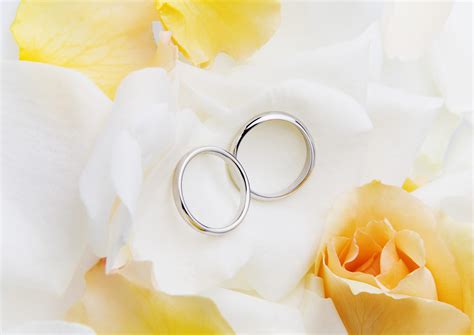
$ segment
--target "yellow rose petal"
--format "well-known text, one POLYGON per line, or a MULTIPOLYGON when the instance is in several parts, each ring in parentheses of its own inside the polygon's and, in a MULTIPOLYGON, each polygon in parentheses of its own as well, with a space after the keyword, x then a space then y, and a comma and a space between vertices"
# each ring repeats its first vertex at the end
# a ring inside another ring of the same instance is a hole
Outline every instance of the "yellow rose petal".
POLYGON ((375 220, 368 223, 366 227, 359 228, 360 230, 371 236, 378 245, 382 247, 393 237, 395 232, 393 228, 386 218, 385 220, 375 220))
POLYGON ((326 295, 331 297, 349 334, 452 334, 467 334, 470 326, 470 320, 468 316, 449 304, 421 298, 409 297, 399 297, 387 294, 366 284, 344 279, 337 276, 326 265, 322 265, 322 273, 325 285, 326 295))
POLYGON ((397 252, 396 248, 395 241, 392 239, 385 245, 381 253, 381 273, 383 274, 389 272, 392 268, 394 266, 399 262, 400 258, 397 252))
MULTIPOLYGON (((337 245, 340 240, 334 239, 328 244, 327 253, 327 263, 331 270, 339 275, 349 279, 362 282, 373 286, 377 286, 375 278, 371 275, 361 272, 352 272, 345 269, 341 264, 339 258, 337 254, 337 245)), ((325 256, 322 257, 325 258, 325 256)))
POLYGON ((160 65, 156 58, 157 47, 153 37, 152 28, 152 21, 159 20, 152 0, 124 1, 117 1, 103 0, 99 1, 87 0, 75 1, 53 0, 49 1, 27 0, 22 0, 18 8, 16 17, 11 28, 12 32, 20 50, 20 59, 24 60, 47 63, 78 70, 93 80, 109 97, 113 98, 117 87, 120 82, 128 73, 141 68, 160 65))
POLYGON ((183 53, 194 65, 205 66, 210 63, 219 52, 224 52, 238 60, 247 57, 269 40, 278 26, 280 18, 280 5, 278 0, 249 0, 231 1, 219 0, 199 1, 185 0, 179 1, 157 0, 157 9, 164 28, 173 32, 173 38, 183 53))
POLYGON ((212 301, 206 298, 191 296, 172 296, 139 286, 120 274, 106 275, 104 271, 104 264, 100 263, 86 274, 86 291, 80 302, 73 306, 67 317, 68 321, 85 324, 94 329, 97 334, 220 334, 234 333, 222 316, 212 301))
POLYGON ((440 230, 448 244, 452 253, 454 255, 457 268, 461 275, 461 279, 463 288, 462 293, 464 311, 470 316, 473 321, 471 324, 471 333, 474 334, 474 310, 473 306, 474 302, 474 281, 473 277, 474 273, 474 232, 471 222, 459 222, 455 221, 443 214, 438 218, 440 230))
POLYGON ((391 293, 398 294, 406 295, 433 300, 437 300, 437 294, 435 282, 433 277, 431 273, 428 269, 423 267, 416 270, 409 274, 398 283, 397 286, 390 291, 391 293))
POLYGON ((395 237, 395 243, 398 250, 400 256, 404 261, 408 268, 412 271, 419 267, 425 266, 425 253, 424 244, 422 239, 418 233, 408 230, 403 230, 398 232, 395 237))
MULTIPOLYGON (((439 231, 436 218, 431 209, 409 193, 397 187, 385 185, 376 180, 348 194, 337 203, 328 217, 326 236, 326 242, 329 236, 345 236, 350 238, 358 228, 366 227, 367 223, 376 220, 388 220, 393 227, 395 231, 410 230, 416 232, 423 240, 426 259, 426 266, 431 272, 435 280, 439 300, 461 309, 463 308, 463 290, 460 276, 456 266, 456 261, 439 231)), ((317 265, 321 263, 318 258, 317 265)))

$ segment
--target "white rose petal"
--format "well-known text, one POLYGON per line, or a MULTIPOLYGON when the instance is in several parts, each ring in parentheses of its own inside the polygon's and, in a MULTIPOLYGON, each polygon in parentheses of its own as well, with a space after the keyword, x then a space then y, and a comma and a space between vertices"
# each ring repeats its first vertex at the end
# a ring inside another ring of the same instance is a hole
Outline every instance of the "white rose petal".
POLYGON ((142 185, 142 180, 148 166, 160 159, 173 143, 175 126, 174 120, 175 116, 170 88, 170 82, 165 71, 161 69, 149 69, 132 73, 120 84, 109 120, 101 133, 95 148, 82 174, 80 182, 81 197, 89 212, 91 236, 94 236, 94 245, 98 254, 108 256, 107 269, 109 270, 121 264, 116 264, 115 259, 126 242, 142 185))
POLYGON ((401 186, 403 182, 411 173, 413 163, 422 145, 429 128, 440 111, 443 104, 442 99, 435 97, 427 97, 410 94, 378 84, 370 84, 368 92, 368 110, 375 129, 369 134, 369 146, 367 150, 367 165, 364 169, 364 182, 369 182, 377 178, 385 183, 401 186))
POLYGON ((25 335, 32 334, 30 335, 43 334, 71 334, 92 335, 96 334, 92 329, 86 326, 80 324, 67 322, 63 321, 45 321, 41 322, 31 322, 12 329, 5 332, 5 334, 20 334, 25 335))
POLYGON ((229 323, 234 331, 238 334, 280 333, 286 333, 290 334, 301 333, 305 331, 303 319, 298 309, 272 302, 238 292, 224 289, 215 289, 203 295, 212 299, 216 304, 223 316, 229 323))
POLYGON ((87 216, 80 200, 77 186, 80 174, 96 133, 109 109, 110 101, 87 79, 79 73, 61 68, 37 63, 14 62, 2 64, 2 189, 2 251, 3 281, 2 288, 4 319, 7 324, 25 320, 60 317, 66 307, 65 294, 75 275, 82 276, 77 272, 80 264, 91 261, 84 259, 88 241, 86 222, 87 216))
POLYGON ((447 1, 431 2, 427 3, 421 2, 398 2, 394 1, 385 6, 384 19, 384 47, 388 56, 392 58, 398 58, 401 60, 413 60, 419 58, 430 45, 435 35, 441 31, 450 13, 452 6, 452 1, 447 1))

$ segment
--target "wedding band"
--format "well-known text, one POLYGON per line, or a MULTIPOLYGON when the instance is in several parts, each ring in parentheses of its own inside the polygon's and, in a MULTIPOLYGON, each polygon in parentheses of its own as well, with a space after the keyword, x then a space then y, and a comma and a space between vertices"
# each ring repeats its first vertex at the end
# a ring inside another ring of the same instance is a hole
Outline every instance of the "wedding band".
MULTIPOLYGON (((303 169, 297 178, 286 188, 278 192, 270 194, 263 194, 251 189, 250 191, 252 198, 260 200, 274 200, 284 198, 301 187, 310 175, 314 167, 315 161, 315 146, 312 138, 309 132, 302 122, 289 114, 282 112, 266 112, 251 119, 238 133, 231 146, 230 152, 238 159, 238 153, 240 145, 247 134, 254 128, 263 123, 270 121, 284 121, 296 127, 302 135, 304 139, 306 147, 306 160, 303 169)), ((231 177, 235 182, 235 176, 231 173, 231 177)))
POLYGON ((218 235, 226 233, 236 228, 243 220, 249 209, 250 197, 250 187, 248 178, 240 162, 231 154, 225 150, 218 147, 207 146, 197 148, 186 154, 178 163, 175 169, 174 176, 173 192, 176 206, 183 219, 194 228, 200 232, 212 235, 218 235), (183 189, 183 178, 186 168, 191 160, 201 154, 211 154, 222 158, 229 166, 233 167, 235 171, 239 176, 239 186, 241 203, 237 215, 229 225, 222 227, 212 227, 204 224, 192 214, 185 200, 183 189))

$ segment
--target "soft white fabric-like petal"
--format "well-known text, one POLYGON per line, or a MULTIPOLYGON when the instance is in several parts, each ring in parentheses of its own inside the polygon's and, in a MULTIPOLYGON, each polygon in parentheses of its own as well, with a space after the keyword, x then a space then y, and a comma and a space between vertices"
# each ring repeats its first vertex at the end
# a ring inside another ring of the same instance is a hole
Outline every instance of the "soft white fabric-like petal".
POLYGON ((127 241, 144 175, 148 166, 159 159, 169 149, 174 137, 174 111, 169 78, 164 70, 156 68, 138 71, 130 75, 124 80, 119 88, 112 108, 112 112, 101 134, 82 174, 80 182, 81 197, 89 213, 91 235, 96 237, 94 248, 98 254, 110 258, 106 269, 111 270, 115 265, 115 258, 119 256, 121 248, 127 241), (123 211, 120 206, 124 206, 128 211, 123 211))
POLYGON ((436 82, 445 99, 447 107, 450 112, 459 114, 466 113, 472 113, 473 109, 473 99, 472 94, 473 90, 472 75, 473 43, 472 22, 472 2, 454 2, 450 16, 448 18, 445 26, 439 37, 435 40, 431 54, 434 76, 436 82))
POLYGON ((384 47, 388 56, 392 58, 397 58, 401 60, 411 60, 419 58, 430 46, 435 35, 441 31, 450 13, 452 5, 451 1, 423 3, 409 2, 397 2, 395 1, 386 5, 384 15, 384 47))
POLYGON ((343 323, 331 299, 329 298, 324 298, 324 289, 322 279, 310 273, 307 278, 302 301, 300 308, 301 309, 305 325, 306 332, 310 334, 320 333, 331 334, 343 334, 347 333, 343 323))
POLYGON ((59 318, 66 307, 64 300, 65 293, 83 259, 88 239, 86 226, 87 216, 80 200, 77 186, 80 173, 98 130, 110 107, 110 101, 90 81, 80 74, 61 68, 37 63, 14 62, 2 64, 2 248, 2 268, 3 273, 2 298, 5 324, 34 319, 59 318))
MULTIPOLYGON (((445 159, 450 150, 450 144, 453 139, 453 135, 460 126, 462 122, 461 117, 457 114, 452 113, 443 108, 433 124, 430 128, 427 134, 419 153, 414 166, 413 177, 417 184, 423 184, 434 179, 440 175, 445 164, 445 159)), ((466 158, 465 152, 464 157, 466 158)))
POLYGON ((369 146, 367 152, 367 165, 364 170, 364 183, 377 179, 385 183, 401 186, 404 180, 410 175, 412 166, 416 156, 422 145, 428 130, 437 115, 441 110, 443 103, 442 99, 434 97, 427 97, 410 94, 378 84, 370 84, 368 95, 368 111, 374 125, 374 129, 369 136, 369 146))
POLYGON ((238 292, 224 289, 215 289, 203 295, 213 300, 226 320, 237 334, 284 333, 292 334, 301 333, 305 331, 303 319, 299 310, 285 305, 271 302, 255 297, 238 292))
MULTIPOLYGON (((310 49, 298 51, 293 49, 291 55, 278 52, 266 53, 262 50, 256 53, 254 57, 246 63, 223 70, 215 71, 223 74, 224 78, 220 79, 221 75, 216 73, 205 82, 203 87, 193 81, 198 80, 200 70, 190 66, 186 66, 178 62, 177 66, 180 73, 186 75, 186 84, 190 85, 197 91, 220 101, 241 101, 240 96, 235 96, 236 92, 226 89, 247 81, 248 90, 237 92, 244 94, 243 99, 247 98, 249 93, 255 95, 258 90, 281 81, 291 79, 301 79, 313 81, 334 87, 353 97, 359 102, 365 104, 368 82, 373 76, 378 77, 381 65, 383 53, 380 38, 379 26, 375 24, 369 27, 359 36, 345 42, 318 48, 312 45, 310 49), (214 94, 208 94, 210 86, 214 89, 214 94)), ((297 4, 303 7, 307 4, 302 3, 297 4)))
POLYGON ((317 48, 347 41, 356 37, 367 29, 370 24, 382 15, 383 3, 352 2, 339 3, 315 1, 282 1, 281 10, 281 23, 275 34, 251 59, 267 61, 276 57, 288 58, 298 52, 311 51, 317 48))
POLYGON ((12 35, 10 30, 10 26, 14 20, 16 13, 17 8, 20 0, 12 0, 10 1, 4 1, 0 2, 0 13, 1 17, 0 24, 0 30, 1 36, 2 46, 0 50, 2 60, 18 60, 19 49, 12 35))
POLYGON ((45 321, 41 322, 31 322, 12 329, 6 331, 5 334, 21 334, 25 335, 29 334, 33 335, 40 334, 71 334, 92 335, 96 334, 92 329, 86 326, 80 324, 68 322, 60 321, 45 321))
POLYGON ((473 183, 473 175, 474 171, 471 167, 471 169, 447 175, 443 177, 431 182, 416 190, 413 194, 431 207, 441 209, 451 217, 460 222, 473 222, 473 211, 472 207, 473 201, 472 187, 473 183))
POLYGON ((444 164, 443 171, 446 175, 470 169, 472 170, 474 166, 474 162, 472 158, 472 155, 474 143, 473 125, 467 121, 463 121, 457 129, 449 145, 444 164))

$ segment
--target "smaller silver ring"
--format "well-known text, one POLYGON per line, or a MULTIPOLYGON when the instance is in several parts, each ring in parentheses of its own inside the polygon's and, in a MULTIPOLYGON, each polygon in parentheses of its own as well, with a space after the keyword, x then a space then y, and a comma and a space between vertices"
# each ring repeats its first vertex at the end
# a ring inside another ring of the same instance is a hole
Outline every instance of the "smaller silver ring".
POLYGON ((226 233, 235 229, 242 222, 248 211, 250 202, 250 187, 249 180, 241 164, 232 154, 225 150, 218 147, 210 146, 205 146, 194 149, 183 156, 176 166, 174 174, 173 193, 176 206, 183 219, 192 227, 200 232, 212 235, 218 235, 226 233), (201 154, 211 154, 223 158, 227 165, 232 165, 238 173, 240 177, 240 183, 239 187, 241 196, 241 203, 237 214, 230 224, 223 227, 211 227, 204 224, 192 214, 185 200, 183 192, 183 177, 187 166, 191 160, 201 154))
MULTIPOLYGON (((266 112, 255 117, 248 121, 246 125, 240 130, 231 145, 230 151, 238 160, 238 150, 245 136, 255 127, 265 122, 272 121, 285 121, 296 127, 302 135, 304 139, 306 147, 306 160, 303 168, 300 174, 288 187, 278 192, 271 194, 265 194, 257 192, 251 189, 251 197, 258 200, 264 200, 264 201, 281 199, 289 195, 301 187, 311 174, 315 164, 315 145, 310 133, 301 121, 287 113, 281 112, 266 112)), ((235 178, 234 174, 230 173, 231 178, 235 183, 235 178)))

